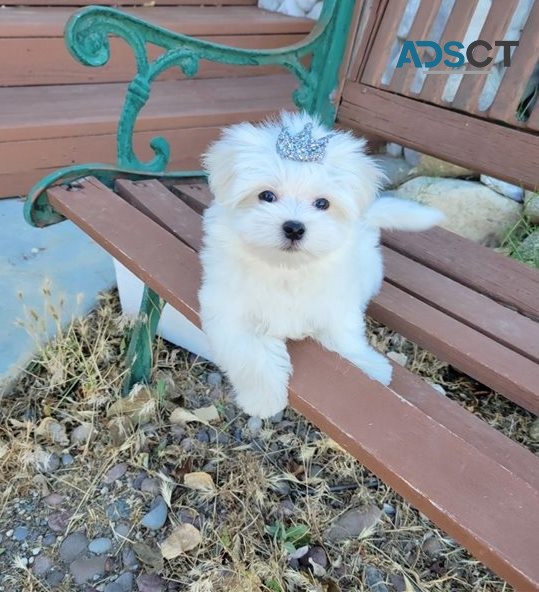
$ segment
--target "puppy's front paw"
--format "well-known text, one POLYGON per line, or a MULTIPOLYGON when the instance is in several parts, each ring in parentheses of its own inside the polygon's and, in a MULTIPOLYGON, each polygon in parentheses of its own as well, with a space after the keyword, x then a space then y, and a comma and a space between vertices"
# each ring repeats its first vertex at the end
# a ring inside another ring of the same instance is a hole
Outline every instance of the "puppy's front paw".
POLYGON ((278 393, 266 393, 254 390, 247 392, 236 391, 236 403, 245 413, 253 417, 257 417, 261 419, 266 419, 275 415, 286 408, 288 400, 286 389, 278 393))
POLYGON ((392 366, 386 357, 370 347, 362 350, 353 361, 355 364, 371 378, 387 386, 390 384, 392 376, 392 366))

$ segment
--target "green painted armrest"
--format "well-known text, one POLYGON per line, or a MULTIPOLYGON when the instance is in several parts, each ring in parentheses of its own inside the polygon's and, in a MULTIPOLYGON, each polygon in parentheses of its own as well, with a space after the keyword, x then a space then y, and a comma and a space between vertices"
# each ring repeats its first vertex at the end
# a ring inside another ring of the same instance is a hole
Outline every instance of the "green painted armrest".
POLYGON ((46 198, 46 187, 91 174, 109 179, 115 176, 181 176, 182 173, 165 172, 170 154, 169 143, 162 137, 155 137, 149 142, 155 156, 147 162, 140 161, 133 150, 133 133, 138 114, 149 99, 152 83, 166 69, 179 67, 186 77, 196 76, 200 59, 242 66, 279 65, 293 73, 300 82, 292 97, 299 109, 318 114, 324 123, 331 125, 335 117, 335 106, 330 98, 338 82, 338 74, 343 55, 354 4, 353 0, 325 0, 321 16, 310 34, 302 42, 276 49, 240 49, 210 42, 169 31, 116 9, 102 6, 91 6, 76 12, 67 23, 65 31, 66 44, 71 54, 84 65, 95 67, 106 65, 110 57, 109 35, 120 37, 130 45, 135 55, 137 74, 129 85, 117 129, 117 167, 101 164, 82 165, 59 170, 42 180, 31 189, 24 214, 29 223, 41 226, 60 221, 61 217, 52 210, 46 198), (152 62, 148 56, 147 47, 150 43, 166 50, 152 62), (305 66, 301 59, 312 54, 310 66, 305 66))

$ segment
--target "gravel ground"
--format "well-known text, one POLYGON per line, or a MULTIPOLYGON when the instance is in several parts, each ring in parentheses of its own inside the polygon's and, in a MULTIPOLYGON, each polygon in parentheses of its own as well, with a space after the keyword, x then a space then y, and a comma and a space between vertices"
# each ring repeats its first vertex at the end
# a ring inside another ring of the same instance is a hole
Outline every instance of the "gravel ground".
MULTIPOLYGON (((116 293, 104 294, 97 310, 64 330, 59 338, 42 350, 3 402, 0 423, 0 551, 2 592, 58 590, 120 592, 141 591, 237 592, 348 591, 390 592, 433 591, 509 591, 506 585, 321 432, 290 410, 258 427, 241 414, 231 402, 229 386, 217 369, 166 343, 160 341, 152 385, 135 389, 127 400, 119 397, 127 325, 120 315, 116 293)), ((437 386, 441 396, 450 396, 516 441, 538 452, 539 424, 535 418, 387 329, 370 323, 372 341, 437 386)), ((23 324, 36 335, 43 320, 30 309, 23 324)), ((46 314, 58 315, 53 305, 46 314)))

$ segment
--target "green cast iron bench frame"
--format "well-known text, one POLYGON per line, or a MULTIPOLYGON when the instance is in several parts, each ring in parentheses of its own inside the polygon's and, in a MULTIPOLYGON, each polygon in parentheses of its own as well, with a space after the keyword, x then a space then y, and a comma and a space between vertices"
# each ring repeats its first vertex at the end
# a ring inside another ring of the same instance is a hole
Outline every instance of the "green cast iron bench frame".
MULTIPOLYGON (((318 23, 302 42, 275 50, 247 50, 228 47, 174 33, 108 7, 88 7, 77 12, 66 25, 66 43, 73 56, 85 65, 97 67, 106 64, 110 56, 108 35, 121 37, 132 47, 136 60, 136 75, 128 88, 117 130, 117 164, 92 163, 59 169, 32 187, 24 209, 28 223, 42 228, 69 217, 103 246, 146 281, 141 306, 127 353, 125 393, 136 383, 148 381, 152 368, 152 344, 165 300, 196 323, 198 267, 197 243, 190 244, 177 230, 184 222, 176 198, 154 180, 177 183, 205 175, 200 171, 167 171, 170 148, 165 138, 155 137, 150 144, 155 156, 149 161, 140 161, 133 148, 133 135, 138 115, 149 99, 153 81, 166 69, 179 68, 187 78, 196 75, 199 59, 238 65, 281 65, 298 79, 298 87, 292 96, 297 107, 319 115, 326 125, 334 124, 337 108, 333 100, 355 5, 352 0, 326 0, 318 23), (148 232, 144 241, 120 231, 118 220, 123 217, 148 232), (168 271, 168 284, 163 288, 163 271, 181 263, 187 275, 185 285, 168 271), (160 217, 144 200, 160 191, 165 193, 160 217), (157 45, 164 50, 161 56, 150 62, 146 44, 157 45), (164 246, 162 257, 150 243, 154 240, 164 246), (98 221, 93 209, 103 212, 98 221), (177 229, 170 221, 176 216, 177 229)), ((505 579, 524 590, 539 589, 539 569, 533 551, 539 529, 538 520, 522 509, 539 505, 539 467, 534 456, 450 400, 437 395, 429 385, 403 368, 394 366, 394 379, 389 389, 373 382, 333 354, 309 342, 289 345, 294 369, 290 387, 291 404, 505 579), (484 507, 488 499, 500 522, 494 525, 484 507), (332 388, 337 395, 328 398, 323 388, 332 388)), ((423 244, 416 255, 404 257, 394 237, 386 236, 384 248, 390 280, 371 308, 376 316, 432 345, 435 341, 423 331, 423 314, 426 310, 437 323, 441 319, 452 334, 447 340, 436 336, 439 352, 446 361, 465 361, 465 370, 509 397, 531 409, 539 409, 539 398, 531 386, 539 366, 509 349, 505 361, 509 371, 497 374, 491 359, 481 359, 482 346, 473 353, 462 353, 468 334, 481 335, 480 345, 489 342, 498 351, 500 332, 514 345, 503 325, 473 330, 440 313, 436 299, 446 290, 473 301, 477 310, 499 311, 504 319, 512 318, 522 330, 520 348, 527 353, 526 330, 532 319, 509 311, 446 271, 437 274, 430 262, 422 266, 423 244), (526 379, 522 382, 509 362, 514 359, 525 368, 526 379), (416 286, 428 284, 431 294, 415 294, 416 286), (406 316, 399 312, 406 297, 406 316), (412 285, 404 285, 413 276, 412 285)), ((445 231, 419 240, 436 240, 472 257, 476 253, 495 267, 494 253, 476 251, 445 231)), ((200 236, 200 213, 207 202, 191 199, 195 213, 192 236, 200 236)), ((507 273, 520 273, 510 261, 507 273)), ((527 285, 532 291, 535 279, 527 277, 527 285)), ((455 313, 470 317, 470 308, 455 313)))

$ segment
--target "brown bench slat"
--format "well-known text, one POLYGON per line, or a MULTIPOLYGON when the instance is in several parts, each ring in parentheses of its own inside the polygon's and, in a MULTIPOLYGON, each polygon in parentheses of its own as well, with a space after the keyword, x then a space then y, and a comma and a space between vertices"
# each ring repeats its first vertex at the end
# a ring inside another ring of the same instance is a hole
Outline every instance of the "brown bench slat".
MULTIPOLYGON (((285 73, 277 75, 231 78, 175 80, 158 81, 153 84, 151 98, 138 119, 136 128, 137 132, 165 130, 181 127, 205 127, 225 124, 229 121, 255 120, 270 113, 293 106, 290 95, 297 84, 292 75, 285 73)), ((0 88, 0 148, 9 147, 11 141, 96 135, 116 132, 117 123, 125 96, 125 83, 111 84, 0 88)), ((10 152, 6 149, 1 158, 4 170, 13 169, 17 162, 10 158, 10 152)), ((46 166, 48 161, 42 161, 41 166, 46 166)))
POLYGON ((539 148, 539 135, 527 133, 461 113, 358 83, 347 81, 344 86, 343 100, 338 111, 337 120, 340 125, 413 148, 466 167, 473 163, 475 169, 495 176, 503 175, 504 179, 534 189, 539 184, 535 156, 539 148), (511 150, 500 150, 500 146, 510 146, 511 150))
POLYGON ((455 281, 387 247, 383 247, 385 277, 391 283, 441 311, 486 335, 535 362, 539 362, 539 323, 534 321, 455 281))
MULTIPOLYGON (((439 395, 419 379, 401 367, 395 367, 394 386, 399 388, 399 393, 374 382, 340 358, 307 341, 290 345, 294 371, 291 386, 291 401, 294 407, 319 426, 389 484, 504 578, 517 587, 528 589, 539 586, 539 569, 535 552, 539 520, 530 509, 538 505, 539 461, 528 451, 509 440, 451 401, 439 395), (458 482, 459 494, 455 495, 452 487, 458 482)), ((60 187, 49 191, 51 203, 191 320, 197 324, 197 292, 200 280, 200 266, 196 254, 166 230, 94 180, 86 180, 81 190, 73 191, 60 187)))
POLYGON ((444 275, 534 319, 539 319, 539 272, 512 259, 504 256, 439 227, 421 233, 383 232, 383 243, 398 252, 444 275))
POLYGON ((147 180, 135 182, 123 179, 116 181, 115 191, 137 209, 166 229, 195 251, 199 251, 202 243, 202 231, 199 214, 198 214, 157 180, 147 180))
MULTIPOLYGON (((208 2, 198 3, 206 6, 142 6, 133 7, 133 2, 121 11, 172 31, 198 37, 221 35, 227 36, 244 35, 260 35, 294 33, 306 34, 313 28, 313 21, 306 18, 291 17, 280 13, 266 11, 253 6, 208 6, 208 2)), ((17 7, 2 9, 0 24, 0 38, 30 38, 63 37, 65 24, 74 12, 74 8, 58 7, 50 7, 38 10, 34 8, 17 7)))
POLYGON ((397 331, 472 377, 534 413, 539 415, 539 365, 509 349, 389 283, 385 281, 382 290, 372 301, 367 312, 379 321, 397 331))
POLYGON ((210 205, 213 199, 213 196, 206 183, 186 183, 174 185, 172 189, 183 201, 200 214, 210 205))

